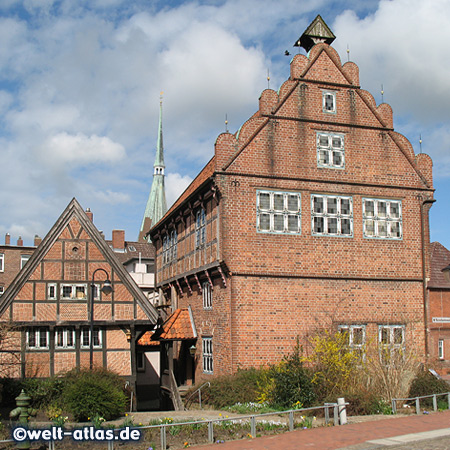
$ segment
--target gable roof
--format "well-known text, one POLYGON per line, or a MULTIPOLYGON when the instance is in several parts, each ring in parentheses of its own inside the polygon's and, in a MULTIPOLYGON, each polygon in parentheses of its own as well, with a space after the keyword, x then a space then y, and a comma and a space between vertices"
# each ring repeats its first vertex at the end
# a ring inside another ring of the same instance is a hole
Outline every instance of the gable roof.
POLYGON ((430 280, 428 284, 428 288, 445 288, 450 289, 450 281, 447 280, 442 270, 447 267, 450 263, 450 251, 438 242, 434 242, 430 244, 430 280))
POLYGON ((187 309, 176 309, 168 318, 161 327, 154 332, 148 332, 144 334, 144 336, 149 333, 151 334, 150 338, 153 340, 189 340, 198 338, 190 307, 187 309))
POLYGON ((158 313, 139 288, 114 253, 95 226, 88 217, 81 206, 74 197, 37 248, 25 266, 17 275, 6 291, 0 299, 0 317, 11 304, 21 289, 28 280, 44 257, 60 236, 63 231, 69 224, 72 218, 76 218, 106 259, 127 289, 132 295, 145 313, 152 322, 156 322, 158 318, 158 313))

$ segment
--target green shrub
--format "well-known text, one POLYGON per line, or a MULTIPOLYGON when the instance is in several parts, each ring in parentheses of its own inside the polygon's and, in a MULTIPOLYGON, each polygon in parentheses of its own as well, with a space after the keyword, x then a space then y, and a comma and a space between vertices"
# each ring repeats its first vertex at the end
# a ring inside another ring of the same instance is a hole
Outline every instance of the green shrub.
MULTIPOLYGON (((248 402, 256 402, 258 395, 258 382, 261 378, 262 374, 262 370, 257 369, 238 370, 235 374, 217 377, 210 381, 210 387, 204 387, 201 392, 202 398, 202 403, 219 409, 231 406, 239 402, 243 403, 248 402)), ((192 401, 193 402, 198 402, 198 393, 192 401)), ((199 386, 197 385, 190 390, 194 392, 199 386)), ((187 398, 190 398, 188 393, 187 398)))
POLYGON ((30 378, 22 380, 22 387, 31 398, 31 403, 34 408, 43 409, 47 407, 51 404, 61 406, 62 391, 64 390, 65 380, 64 378, 51 377, 46 379, 30 378))
POLYGON ((109 371, 101 369, 96 369, 92 371, 84 370, 78 372, 72 371, 66 375, 66 384, 63 393, 63 400, 69 412, 73 415, 76 420, 85 421, 93 417, 98 416, 102 417, 106 420, 110 420, 119 416, 124 412, 127 400, 123 390, 123 381, 119 376, 109 371))
MULTIPOLYGON (((432 374, 427 370, 421 370, 416 376, 413 380, 411 384, 408 397, 412 398, 414 397, 425 396, 435 394, 450 392, 450 386, 446 381, 438 379, 432 374)), ((432 399, 421 400, 421 405, 428 406, 432 406, 432 399)))

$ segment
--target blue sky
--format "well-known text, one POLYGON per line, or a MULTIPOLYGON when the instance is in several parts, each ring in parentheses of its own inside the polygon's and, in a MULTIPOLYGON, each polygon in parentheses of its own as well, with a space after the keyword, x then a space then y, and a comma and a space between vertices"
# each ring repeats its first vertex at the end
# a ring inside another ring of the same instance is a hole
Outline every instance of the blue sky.
POLYGON ((168 204, 172 203, 213 154, 215 138, 225 129, 224 121, 227 114, 229 131, 234 132, 257 110, 259 94, 267 87, 267 70, 270 74, 270 87, 276 90, 289 75, 289 57, 284 56, 284 51, 296 52, 292 45, 318 13, 338 37, 333 44, 344 62, 348 57, 359 66, 361 86, 373 94, 377 103, 381 103, 381 84, 384 90, 384 100, 393 107, 395 129, 410 139, 416 153, 420 152, 419 139, 422 135, 422 150, 433 158, 436 202, 431 211, 431 238, 450 248, 450 236, 447 225, 450 215, 450 57, 450 3, 446 0, 337 1, 325 0, 234 0, 189 2, 138 0, 1 0, 0 5, 0 147, 1 162, 0 243, 8 231, 14 243, 20 234, 30 244, 35 233, 44 236, 73 196, 93 211, 95 224, 110 238, 112 229, 125 229, 129 241, 137 238, 152 179, 157 131, 160 91, 164 92, 164 139, 168 204))

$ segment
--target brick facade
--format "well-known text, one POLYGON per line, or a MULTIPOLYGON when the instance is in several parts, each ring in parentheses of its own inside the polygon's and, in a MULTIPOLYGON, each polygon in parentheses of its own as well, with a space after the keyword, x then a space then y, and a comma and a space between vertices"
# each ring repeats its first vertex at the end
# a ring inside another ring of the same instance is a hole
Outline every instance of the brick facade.
POLYGON ((233 135, 225 132, 217 138, 214 157, 150 233, 157 250, 157 286, 162 287, 171 309, 191 307, 197 332, 196 378, 233 372, 240 368, 264 365, 278 361, 293 349, 297 338, 304 344, 310 334, 320 329, 336 329, 339 325, 364 327, 366 343, 379 341, 382 328, 400 327, 404 347, 413 348, 425 358, 425 281, 430 272, 428 260, 429 242, 428 211, 433 201, 432 162, 426 154, 416 155, 406 138, 393 130, 392 108, 386 104, 377 105, 372 95, 359 87, 358 67, 352 62, 342 64, 336 51, 326 43, 314 45, 308 56, 296 55, 291 62, 291 76, 278 91, 265 90, 260 97, 259 110, 233 135), (203 338, 212 338, 212 370, 206 370, 202 342, 203 338), (212 308, 204 307, 204 282, 212 286, 212 308), (334 99, 333 112, 324 109, 326 93, 334 99), (322 213, 319 207, 324 201, 336 206, 322 213), (376 204, 378 220, 374 226, 370 210, 376 204), (294 213, 286 205, 289 200, 299 202, 294 213), (284 232, 273 228, 276 220, 284 222, 284 232), (275 208, 275 196, 285 207, 275 208), (263 202, 273 202, 262 213, 263 202))

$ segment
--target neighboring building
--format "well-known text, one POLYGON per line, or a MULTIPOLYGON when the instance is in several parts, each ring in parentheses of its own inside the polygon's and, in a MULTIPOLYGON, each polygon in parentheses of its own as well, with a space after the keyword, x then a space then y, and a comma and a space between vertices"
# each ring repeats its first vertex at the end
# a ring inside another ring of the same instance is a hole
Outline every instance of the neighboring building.
POLYGON ((162 99, 161 97, 160 104, 158 135, 156 154, 154 165, 154 171, 153 180, 151 188, 140 230, 138 241, 142 241, 146 239, 148 231, 150 230, 151 226, 157 223, 167 211, 167 207, 165 193, 165 177, 164 172, 165 168, 164 161, 163 135, 162 124, 162 99))
POLYGON ((429 297, 428 301, 429 303, 428 314, 429 348, 430 360, 436 362, 440 362, 437 367, 439 374, 446 379, 450 379, 450 251, 438 242, 433 242, 430 247, 430 260, 431 272, 428 284, 429 297))
POLYGON ((17 241, 17 245, 11 245, 11 238, 8 232, 5 236, 5 244, 0 246, 0 297, 4 293, 6 289, 13 280, 17 274, 26 263, 33 253, 34 251, 41 241, 41 239, 36 234, 34 241, 34 246, 24 246, 22 238, 19 236, 17 241))
POLYGON ((319 15, 298 42, 309 51, 308 56, 297 54, 292 58, 290 78, 277 90, 265 89, 259 100, 259 109, 235 134, 223 133, 216 139, 214 156, 165 215, 149 232, 156 249, 156 281, 172 311, 192 309, 192 325, 199 337, 180 334, 171 341, 174 360, 171 364, 180 385, 187 381, 189 368, 185 363, 195 342, 195 380, 279 361, 293 349, 298 337, 304 345, 308 336, 320 329, 344 329, 349 331, 349 345, 355 348, 370 342, 391 350, 414 348, 424 357, 426 344, 424 314, 429 247, 428 211, 433 201, 432 162, 426 154, 415 154, 409 140, 393 130, 392 108, 386 104, 377 105, 372 95, 359 87, 358 66, 352 62, 342 64, 338 54, 330 45, 334 36, 319 15))
POLYGON ((134 388, 137 377, 136 341, 145 331, 152 329, 158 319, 157 312, 91 221, 92 213, 85 213, 77 201, 73 199, 34 252, 24 268, 16 276, 0 300, 0 315, 5 326, 14 325, 15 348, 10 348, 20 355, 20 363, 9 376, 47 377, 78 367, 89 367, 91 360, 95 366, 106 367, 126 378, 134 388), (111 280, 113 292, 104 294, 102 289, 107 279, 111 280), (91 318, 92 292, 94 296, 93 333, 91 333, 91 318))

